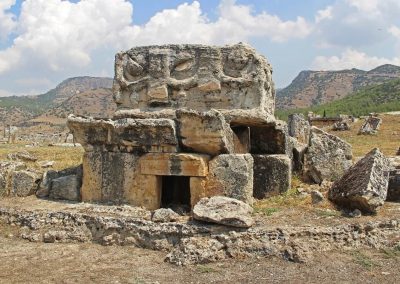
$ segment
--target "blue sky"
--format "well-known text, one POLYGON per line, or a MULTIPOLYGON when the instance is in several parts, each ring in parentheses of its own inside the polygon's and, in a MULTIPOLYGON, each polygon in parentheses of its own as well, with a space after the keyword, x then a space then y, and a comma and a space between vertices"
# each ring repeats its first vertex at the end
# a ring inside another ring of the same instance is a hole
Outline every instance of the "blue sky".
POLYGON ((400 64, 400 0, 392 0, 213 0, 203 1, 159 0, 0 0, 0 96, 43 93, 68 77, 85 75, 98 76, 113 76, 114 54, 118 51, 141 45, 175 43, 198 43, 220 45, 236 43, 240 41, 249 43, 268 58, 274 69, 273 77, 277 87, 287 86, 301 70, 336 70, 354 68, 368 70, 385 63, 400 64))

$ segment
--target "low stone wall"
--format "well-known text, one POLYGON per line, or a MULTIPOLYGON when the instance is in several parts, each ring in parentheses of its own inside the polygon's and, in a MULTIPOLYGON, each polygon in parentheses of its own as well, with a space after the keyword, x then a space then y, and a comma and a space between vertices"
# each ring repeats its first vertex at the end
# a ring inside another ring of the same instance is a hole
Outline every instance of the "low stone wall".
POLYGON ((152 222, 150 212, 140 208, 91 205, 86 204, 82 205, 77 204, 64 211, 54 210, 34 209, 26 210, 11 206, 0 206, 0 224, 20 227, 20 237, 35 242, 93 242, 105 245, 129 245, 168 252, 167 261, 180 265, 209 262, 231 258, 279 256, 291 261, 304 262, 314 253, 339 249, 350 249, 366 247, 374 248, 391 247, 398 245, 398 232, 400 228, 400 219, 396 217, 381 220, 329 226, 295 226, 287 225, 267 227, 257 226, 250 229, 242 229, 209 224, 200 222, 183 220, 178 222, 160 223, 152 222))

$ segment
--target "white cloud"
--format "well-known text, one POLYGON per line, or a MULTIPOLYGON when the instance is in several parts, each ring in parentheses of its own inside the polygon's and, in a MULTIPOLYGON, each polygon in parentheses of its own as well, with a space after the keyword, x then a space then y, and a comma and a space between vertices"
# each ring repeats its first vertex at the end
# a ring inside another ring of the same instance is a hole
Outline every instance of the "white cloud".
POLYGON ((394 36, 394 37, 398 38, 399 41, 400 39, 400 28, 394 25, 392 25, 388 30, 388 32, 394 36))
POLYGON ((364 70, 369 70, 381 65, 385 64, 389 64, 400 65, 400 57, 388 58, 372 56, 368 56, 366 53, 358 51, 354 49, 347 49, 338 56, 330 56, 332 57, 319 56, 315 58, 312 64, 312 69, 317 70, 338 70, 356 68, 364 70))
POLYGON ((325 9, 317 11, 317 14, 315 18, 315 21, 317 24, 322 21, 326 19, 332 19, 332 13, 333 7, 331 6, 329 6, 325 8, 325 9))
MULTIPOLYGON (((92 63, 93 54, 100 49, 107 49, 113 55, 116 49, 124 49, 139 45, 152 44, 179 43, 200 43, 211 44, 232 43, 240 41, 246 41, 254 37, 262 37, 273 41, 282 42, 294 38, 304 38, 311 32, 311 28, 304 18, 299 17, 294 21, 283 21, 278 17, 264 12, 256 14, 246 5, 237 5, 234 0, 222 0, 219 7, 220 14, 218 19, 212 23, 203 13, 199 3, 195 1, 191 4, 183 4, 174 9, 166 9, 153 16, 146 24, 139 26, 132 23, 133 4, 126 0, 82 0, 76 3, 60 0, 25 0, 22 5, 21 13, 18 20, 17 35, 12 46, 4 50, 0 50, 0 74, 14 69, 23 68, 27 66, 37 66, 42 70, 50 70, 54 72, 62 72, 88 66, 92 63)), ((0 0, 10 2, 7 7, 14 2, 9 0, 0 0)))
POLYGON ((132 5, 124 0, 86 0, 75 3, 59 0, 27 0, 22 3, 21 13, 18 22, 18 35, 15 39, 12 46, 5 50, 0 51, 0 73, 15 68, 21 68, 25 65, 35 63, 41 68, 48 68, 55 71, 86 66, 91 62, 91 52, 96 49, 111 44, 119 40, 117 36, 119 31, 131 24, 132 5))
POLYGON ((379 3, 383 1, 381 0, 346 0, 345 2, 349 5, 355 7, 359 10, 363 12, 370 13, 379 12, 378 7, 379 3))
POLYGON ((15 18, 14 20, 14 16, 12 13, 6 12, 8 10, 15 4, 16 0, 1 0, 0 3, 0 40, 7 38, 7 37, 14 29, 16 25, 15 18))
POLYGON ((387 31, 392 24, 399 21, 400 9, 400 0, 337 0, 325 10, 318 11, 316 18, 316 33, 318 37, 318 41, 317 46, 330 47, 343 47, 347 48, 351 47, 356 48, 375 45, 387 40, 391 40, 391 35, 387 31))

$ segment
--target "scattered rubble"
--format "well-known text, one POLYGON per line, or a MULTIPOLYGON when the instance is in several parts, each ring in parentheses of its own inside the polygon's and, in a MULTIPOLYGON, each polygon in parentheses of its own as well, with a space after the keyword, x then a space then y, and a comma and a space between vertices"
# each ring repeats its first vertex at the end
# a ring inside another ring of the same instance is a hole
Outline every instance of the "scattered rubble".
POLYGON ((357 209, 367 213, 376 213, 378 208, 382 206, 387 196, 390 164, 388 159, 376 148, 375 148, 348 170, 341 179, 335 182, 329 192, 328 198, 336 204, 344 208, 357 209))
POLYGON ((37 157, 27 151, 20 151, 22 152, 12 153, 8 154, 7 157, 10 160, 19 160, 29 162, 33 162, 37 161, 37 157))
POLYGON ((350 124, 349 122, 345 121, 337 121, 339 122, 335 122, 332 127, 332 130, 337 131, 349 131, 351 129, 350 124))

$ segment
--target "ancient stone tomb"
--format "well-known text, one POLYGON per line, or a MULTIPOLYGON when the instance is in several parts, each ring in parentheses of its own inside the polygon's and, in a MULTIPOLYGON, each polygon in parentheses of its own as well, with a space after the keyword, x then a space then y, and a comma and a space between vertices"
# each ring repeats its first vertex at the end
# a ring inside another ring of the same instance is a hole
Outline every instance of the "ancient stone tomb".
POLYGON ((272 70, 266 59, 249 46, 241 44, 231 46, 217 47, 197 45, 174 45, 139 47, 117 54, 115 64, 114 97, 118 107, 113 119, 109 120, 69 116, 68 125, 75 138, 85 149, 83 164, 83 182, 81 192, 82 201, 127 203, 152 209, 181 205, 191 208, 203 197, 221 195, 238 199, 248 203, 253 201, 253 192, 264 197, 287 190, 290 185, 291 164, 288 155, 290 151, 286 125, 274 118, 275 93, 271 76, 272 70), (279 171, 273 171, 271 164, 278 167, 279 171), (271 179, 272 171, 276 177, 271 179))

